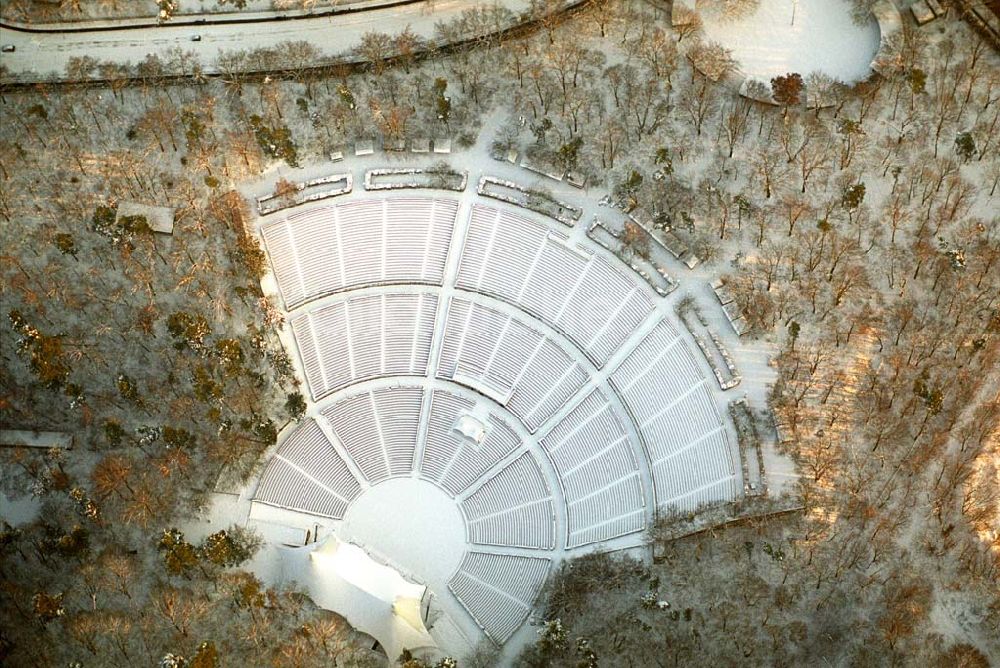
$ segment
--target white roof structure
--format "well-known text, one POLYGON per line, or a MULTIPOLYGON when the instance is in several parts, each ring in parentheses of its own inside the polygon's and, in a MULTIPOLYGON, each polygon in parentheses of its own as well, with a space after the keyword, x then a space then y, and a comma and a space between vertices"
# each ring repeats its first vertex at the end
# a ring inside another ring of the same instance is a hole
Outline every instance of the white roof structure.
POLYGON ((373 154, 374 150, 374 143, 370 138, 365 140, 359 140, 355 146, 355 156, 365 156, 373 154))
POLYGON ((407 581, 394 569, 376 562, 361 548, 341 541, 332 535, 322 542, 285 550, 284 569, 287 578, 301 585, 317 605, 343 615, 353 627, 376 638, 390 657, 399 656, 403 651, 436 650, 437 644, 424 625, 421 613, 421 603, 427 587, 407 581))
POLYGON ((469 415, 463 415, 456 421, 455 429, 465 437, 478 445, 481 444, 486 434, 486 429, 483 422, 469 415))

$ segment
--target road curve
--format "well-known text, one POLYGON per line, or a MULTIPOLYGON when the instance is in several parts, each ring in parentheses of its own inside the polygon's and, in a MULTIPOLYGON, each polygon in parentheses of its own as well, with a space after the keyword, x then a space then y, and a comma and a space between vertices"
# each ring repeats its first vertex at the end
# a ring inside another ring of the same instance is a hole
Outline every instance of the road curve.
MULTIPOLYGON (((198 57, 205 73, 216 73, 218 57, 221 52, 253 48, 273 48, 287 41, 309 41, 325 58, 340 55, 355 49, 366 32, 375 31, 393 34, 403 31, 408 26, 417 35, 424 38, 433 38, 435 23, 452 19, 470 6, 469 0, 434 0, 412 2, 381 8, 332 15, 303 17, 295 20, 261 20, 250 22, 217 21, 203 24, 186 24, 71 31, 66 33, 32 32, 0 26, 0 44, 14 46, 16 51, 0 54, 0 63, 5 69, 3 81, 18 83, 63 80, 67 63, 74 57, 84 56, 125 65, 139 63, 149 54, 155 54, 165 61, 170 61, 170 52, 177 49, 192 52, 198 57), (201 37, 200 41, 192 41, 195 34, 201 37)), ((527 9, 528 0, 507 0, 504 4, 516 14, 527 9)))
MULTIPOLYGON (((259 11, 253 12, 238 11, 177 15, 168 22, 172 26, 197 26, 223 24, 260 23, 272 21, 297 20, 369 11, 422 2, 427 0, 357 0, 349 4, 339 4, 331 8, 316 10, 259 11)), ((165 25, 155 17, 133 17, 118 19, 86 19, 71 21, 28 23, 0 18, 0 28, 7 28, 15 32, 72 34, 156 27, 165 25)))

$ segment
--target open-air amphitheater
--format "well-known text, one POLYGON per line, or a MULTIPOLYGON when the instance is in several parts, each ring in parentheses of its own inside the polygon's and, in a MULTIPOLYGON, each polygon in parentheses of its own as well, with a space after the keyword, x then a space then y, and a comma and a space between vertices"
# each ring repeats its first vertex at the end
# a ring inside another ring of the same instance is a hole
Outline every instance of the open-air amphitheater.
POLYGON ((590 551, 643 549, 656 512, 692 512, 706 504, 742 499, 745 483, 737 437, 715 376, 667 299, 634 270, 588 237, 586 224, 568 225, 510 204, 484 198, 472 186, 460 192, 348 193, 351 179, 335 201, 310 201, 259 216, 256 228, 273 270, 263 283, 286 312, 285 336, 312 399, 307 416, 284 432, 253 493, 250 519, 268 527, 289 526, 289 546, 330 536, 363 547, 375 560, 428 587, 423 614, 440 645, 474 644, 483 634, 501 646, 527 624, 546 579, 561 560, 590 551))

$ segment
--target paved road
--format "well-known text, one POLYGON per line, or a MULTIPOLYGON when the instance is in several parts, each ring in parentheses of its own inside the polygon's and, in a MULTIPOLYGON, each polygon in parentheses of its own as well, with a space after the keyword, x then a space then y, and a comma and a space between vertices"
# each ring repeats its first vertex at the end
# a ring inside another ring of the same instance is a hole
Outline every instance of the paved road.
MULTIPOLYGON (((452 19, 479 0, 435 0, 431 3, 423 2, 341 15, 255 23, 143 27, 109 31, 74 32, 66 34, 28 33, 0 27, 0 44, 15 46, 15 53, 0 53, 0 64, 8 70, 5 77, 18 81, 37 81, 61 78, 67 63, 72 57, 85 55, 99 60, 132 63, 141 62, 150 52, 169 60, 169 51, 178 48, 196 53, 207 73, 215 72, 217 57, 221 51, 275 46, 289 40, 306 40, 316 46, 323 55, 333 56, 350 51, 358 44, 365 33, 371 31, 398 33, 408 26, 420 37, 432 37, 435 23, 452 19), (193 35, 201 35, 201 41, 192 41, 193 35)), ((505 4, 516 13, 527 8, 527 0, 506 0, 505 4)))
MULTIPOLYGON (((182 13, 174 16, 168 23, 173 26, 195 24, 236 23, 246 23, 301 19, 367 11, 426 1, 422 0, 354 0, 342 3, 338 1, 336 5, 307 10, 299 9, 254 11, 242 10, 182 13)), ((163 24, 154 16, 139 16, 114 19, 85 19, 61 21, 25 22, 5 18, 0 20, 0 27, 8 27, 16 31, 42 33, 51 32, 58 33, 91 32, 105 30, 120 30, 132 27, 155 27, 163 24)))

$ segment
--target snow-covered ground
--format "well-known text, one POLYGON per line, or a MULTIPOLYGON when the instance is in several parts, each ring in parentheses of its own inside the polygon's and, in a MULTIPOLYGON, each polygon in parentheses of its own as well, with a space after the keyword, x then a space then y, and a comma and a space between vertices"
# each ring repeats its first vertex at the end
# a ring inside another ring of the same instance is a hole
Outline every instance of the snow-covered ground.
POLYGON ((745 76, 767 81, 776 76, 797 72, 804 77, 818 71, 848 83, 867 77, 871 73, 870 64, 879 46, 880 35, 877 22, 871 17, 861 26, 852 19, 850 4, 845 0, 761 0, 755 12, 739 20, 729 20, 697 3, 704 22, 704 37, 731 50, 740 70, 745 76))
POLYGON ((40 498, 28 495, 11 498, 0 490, 0 521, 6 522, 15 527, 27 524, 35 520, 40 512, 42 503, 40 498))
MULTIPOLYGON (((452 652, 472 645, 479 634, 468 615, 448 593, 447 584, 470 545, 466 541, 464 522, 454 502, 430 483, 414 478, 398 478, 367 488, 351 506, 343 522, 329 521, 255 503, 249 519, 272 540, 300 545, 307 529, 321 522, 320 539, 331 530, 342 540, 363 547, 378 561, 395 567, 408 578, 427 585, 436 596, 441 615, 432 632, 442 648, 452 652), (285 540, 288 527, 294 527, 294 539, 285 540), (446 638, 446 628, 453 628, 453 639, 446 638), (274 513, 265 519, 262 513, 274 513), (303 521, 292 521, 298 515, 303 521)), ((676 303, 685 293, 693 297, 707 315, 711 329, 723 337, 745 375, 743 384, 735 392, 711 392, 719 413, 724 416, 729 400, 746 396, 754 410, 765 408, 767 391, 776 374, 767 364, 770 349, 766 343, 741 340, 730 328, 709 284, 719 271, 702 265, 693 272, 671 258, 670 271, 680 281, 682 289, 657 301, 658 314, 674 321, 676 303)), ((477 145, 447 156, 451 168, 469 171, 469 187, 460 195, 458 237, 464 236, 464 224, 472 204, 478 200, 473 184, 486 173, 527 185, 543 186, 557 197, 584 209, 581 221, 568 233, 572 241, 603 254, 586 235, 586 227, 595 216, 609 221, 622 215, 596 205, 602 191, 583 191, 540 177, 522 168, 492 160, 487 152, 492 132, 503 120, 499 114, 489 119, 477 145)), ((275 167, 259 181, 243 186, 243 194, 251 198, 269 193, 278 177, 304 181, 334 172, 351 171, 356 187, 361 185, 365 169, 388 166, 426 166, 426 155, 376 153, 365 157, 351 156, 338 165, 314 164, 298 169, 275 167)), ((790 462, 773 451, 773 443, 764 443, 766 464, 776 470, 767 472, 775 495, 786 493, 795 474, 790 462)), ((572 555, 591 550, 638 550, 640 557, 647 556, 641 535, 636 534, 574 551, 572 555)), ((527 623, 506 644, 503 655, 510 657, 535 638, 535 629, 527 623)), ((268 558, 255 560, 254 570, 265 577, 278 555, 267 548, 268 558)), ((443 293, 448 295, 457 273, 457 253, 446 268, 443 293)), ((534 435, 519 434, 544 468, 547 464, 534 435)), ((339 198, 338 202, 372 198, 361 187, 339 198)), ((568 555, 561 549, 543 554, 557 562, 568 555)), ((271 276, 263 282, 266 292, 277 292, 271 276)), ((645 332, 636 331, 625 348, 631 348, 645 332)), ((556 503, 559 527, 565 526, 560 503, 556 503)), ((295 349, 287 328, 283 335, 286 346, 295 349)), ((570 351, 581 365, 587 364, 578 351, 570 351)), ((308 415, 316 416, 319 406, 311 404, 308 415)), ((372 386, 397 382, 388 379, 368 384, 372 386)), ((303 210, 329 203, 315 203, 298 207, 303 210)), ((434 381, 430 378, 420 383, 432 388, 434 381)), ((705 363, 703 371, 707 379, 712 373, 705 363)), ((466 394, 461 388, 449 387, 449 391, 466 394)), ((250 490, 244 490, 243 498, 254 496, 250 490)), ((558 485, 553 485, 553 493, 559 496, 558 485)), ((461 248, 461 237, 452 242, 461 248)))
POLYGON ((444 591, 448 579, 456 572, 465 552, 465 528, 462 516, 453 500, 431 483, 413 478, 398 478, 389 480, 368 489, 350 506, 339 531, 339 537, 344 541, 362 546, 381 561, 437 587, 438 591, 444 591))

